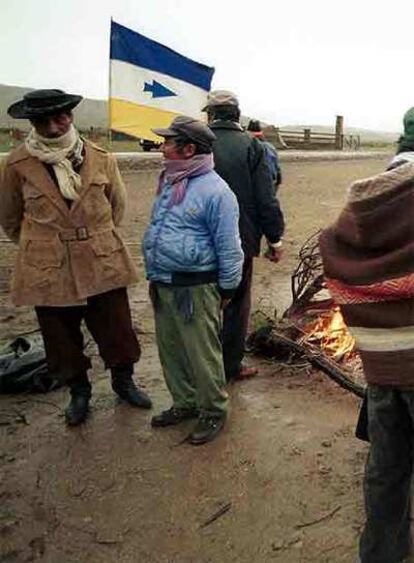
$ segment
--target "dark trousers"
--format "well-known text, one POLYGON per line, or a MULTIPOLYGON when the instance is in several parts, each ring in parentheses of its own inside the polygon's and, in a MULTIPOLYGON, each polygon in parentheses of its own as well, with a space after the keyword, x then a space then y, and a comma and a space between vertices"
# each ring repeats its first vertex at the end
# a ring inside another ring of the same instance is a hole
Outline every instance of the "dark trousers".
POLYGON ((253 268, 253 257, 246 257, 244 261, 242 279, 229 305, 224 309, 223 318, 222 340, 224 364, 226 379, 228 381, 237 377, 241 367, 242 358, 243 359, 251 305, 251 292, 253 268))
POLYGON ((76 385, 90 388, 86 374, 91 365, 90 359, 84 354, 84 338, 80 327, 83 319, 97 345, 106 368, 114 369, 132 365, 140 359, 140 347, 132 325, 127 292, 125 287, 87 298, 87 304, 83 306, 55 307, 36 307, 35 309, 43 338, 49 371, 56 378, 66 383, 70 386, 76 385))
POLYGON ((371 445, 366 467, 364 481, 364 490, 366 514, 366 523, 360 542, 360 557, 362 563, 400 563, 408 555, 410 539, 410 492, 413 469, 414 391, 404 391, 393 387, 368 385, 368 432, 371 445))

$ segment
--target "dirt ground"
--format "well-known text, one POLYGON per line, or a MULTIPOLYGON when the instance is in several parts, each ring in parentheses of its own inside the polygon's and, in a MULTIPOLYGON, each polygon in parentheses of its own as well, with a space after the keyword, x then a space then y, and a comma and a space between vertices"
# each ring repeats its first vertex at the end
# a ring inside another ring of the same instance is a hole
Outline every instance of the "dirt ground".
MULTIPOLYGON (((91 563, 242 563, 351 562, 356 560, 357 541, 363 521, 361 483, 366 447, 353 436, 359 401, 320 373, 306 369, 297 373, 255 357, 248 360, 261 367, 258 378, 230 386, 231 414, 226 429, 213 443, 197 448, 181 442, 190 429, 188 424, 172 429, 153 430, 149 424, 151 414, 117 403, 94 347, 89 347, 94 363, 94 388, 92 416, 83 427, 69 429, 64 426, 63 410, 68 399, 65 389, 42 395, 6 396, 0 397, 0 562, 91 563), (222 509, 224 513, 212 522, 208 521, 222 509)), ((284 164, 284 183, 279 193, 287 222, 284 259, 279 266, 257 258, 254 285, 254 309, 282 312, 290 301, 290 277, 300 246, 307 237, 337 216, 350 181, 382 171, 387 157, 378 160, 284 164)), ((169 397, 163 381, 154 338, 152 316, 143 273, 141 282, 129 292, 134 320, 143 349, 142 360, 136 368, 136 377, 154 399, 154 412, 169 406, 169 397)), ((131 202, 123 232, 143 270, 138 244, 148 218, 156 177, 156 171, 124 173, 131 202)), ((12 307, 7 292, 0 295, 1 341, 36 327, 32 311, 12 307)), ((12 246, 2 243, 0 264, 10 260, 12 246)))

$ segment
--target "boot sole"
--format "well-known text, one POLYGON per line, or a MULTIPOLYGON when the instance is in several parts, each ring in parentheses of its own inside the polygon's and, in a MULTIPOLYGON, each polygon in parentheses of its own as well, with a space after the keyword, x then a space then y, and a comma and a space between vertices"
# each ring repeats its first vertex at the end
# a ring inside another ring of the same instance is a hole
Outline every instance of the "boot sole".
POLYGON ((225 425, 223 425, 213 433, 209 434, 209 436, 203 439, 196 439, 191 437, 191 433, 187 440, 190 444, 196 446, 205 444, 210 442, 214 440, 220 433, 223 429, 225 425))
POLYGON ((157 428, 157 427, 161 428, 162 427, 175 426, 180 424, 186 421, 196 419, 198 415, 194 415, 194 416, 183 418, 179 420, 172 422, 155 422, 151 421, 151 426, 157 428))
POLYGON ((139 404, 133 403, 125 399, 121 399, 122 402, 126 403, 131 406, 135 408, 138 408, 147 410, 151 410, 152 408, 152 404, 139 404))
POLYGON ((138 408, 149 410, 153 408, 152 402, 144 403, 139 404, 132 402, 126 398, 122 397, 117 392, 116 395, 119 401, 122 402, 126 403, 133 407, 138 408))
POLYGON ((89 411, 86 415, 79 420, 71 420, 71 419, 66 417, 66 414, 65 417, 65 422, 67 426, 69 426, 74 427, 82 424, 85 423, 89 415, 89 411))

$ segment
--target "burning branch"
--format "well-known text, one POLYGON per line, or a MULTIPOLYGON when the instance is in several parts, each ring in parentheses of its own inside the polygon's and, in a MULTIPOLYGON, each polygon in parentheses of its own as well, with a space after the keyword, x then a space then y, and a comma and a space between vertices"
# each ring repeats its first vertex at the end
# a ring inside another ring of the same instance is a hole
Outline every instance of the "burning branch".
POLYGON ((314 366, 326 373, 341 386, 361 397, 364 397, 364 386, 362 382, 362 370, 359 357, 354 348, 355 342, 344 322, 339 308, 334 303, 325 286, 321 258, 318 245, 319 230, 305 242, 299 253, 299 262, 291 277, 292 302, 279 322, 268 319, 264 327, 253 333, 248 340, 249 348, 265 355, 282 361, 293 355, 294 361, 305 359, 314 366))

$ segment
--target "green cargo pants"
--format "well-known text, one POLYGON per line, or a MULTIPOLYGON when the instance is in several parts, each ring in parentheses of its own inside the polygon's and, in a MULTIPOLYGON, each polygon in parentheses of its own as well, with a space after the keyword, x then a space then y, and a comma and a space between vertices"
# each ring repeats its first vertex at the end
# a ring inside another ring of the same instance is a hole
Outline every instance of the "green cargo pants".
POLYGON ((160 359, 163 368, 165 380, 173 399, 173 406, 177 408, 199 409, 200 414, 222 417, 226 415, 228 404, 228 397, 225 387, 225 380, 220 333, 221 324, 220 317, 220 295, 215 283, 183 287, 154 284, 153 288, 155 295, 153 299, 155 314, 156 335, 160 359))

